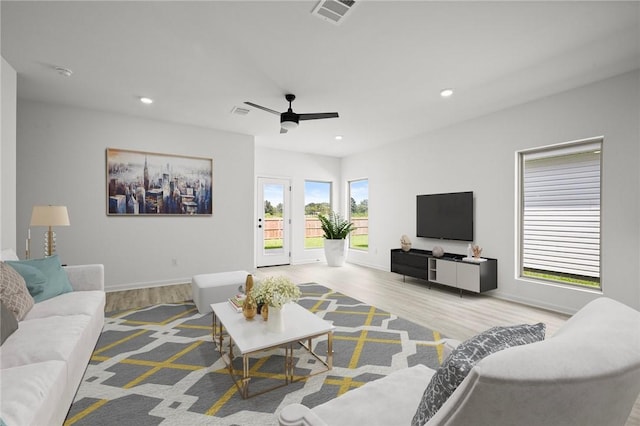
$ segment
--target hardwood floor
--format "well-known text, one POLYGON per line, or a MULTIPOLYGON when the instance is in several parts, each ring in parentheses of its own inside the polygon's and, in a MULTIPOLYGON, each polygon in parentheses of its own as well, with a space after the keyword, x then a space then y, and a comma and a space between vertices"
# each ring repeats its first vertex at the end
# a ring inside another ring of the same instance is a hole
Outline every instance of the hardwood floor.
MULTIPOLYGON (((298 284, 314 282, 324 285, 421 325, 437 330, 445 336, 460 340, 464 340, 495 325, 544 322, 547 326, 547 336, 551 336, 568 319, 567 315, 502 300, 483 295, 465 294, 461 297, 453 290, 438 286, 428 287, 424 281, 407 277, 405 281, 401 275, 350 264, 337 268, 318 263, 301 265, 261 268, 253 272, 257 280, 272 275, 285 275, 298 284)), ((192 300, 190 283, 171 286, 107 293, 107 311, 122 310, 162 303, 172 303, 192 300)), ((640 426, 640 397, 636 402, 626 426, 640 426)))
POLYGON ((158 287, 112 292, 106 293, 106 301, 105 312, 109 312, 126 310, 154 305, 162 303, 177 303, 192 300, 191 283, 180 284, 158 287))

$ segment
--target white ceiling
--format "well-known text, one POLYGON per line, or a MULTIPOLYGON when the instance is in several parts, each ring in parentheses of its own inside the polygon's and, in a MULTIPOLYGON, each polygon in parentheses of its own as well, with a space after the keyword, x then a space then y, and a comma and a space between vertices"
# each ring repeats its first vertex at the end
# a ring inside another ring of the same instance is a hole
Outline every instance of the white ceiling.
POLYGON ((19 98, 64 104, 255 135, 257 145, 341 157, 572 88, 640 68, 640 3, 636 1, 459 2, 453 1, 359 1, 341 25, 336 26, 310 14, 318 1, 175 1, 142 2, 93 1, 1 1, 1 55, 17 70, 19 98), (254 108, 246 117, 230 113, 246 100, 280 111, 286 110, 285 93, 297 94, 293 109, 297 113, 338 111, 341 118, 301 122, 299 128, 281 136, 278 117, 254 108), (54 65, 70 68, 74 74, 69 79, 54 72, 54 65), (452 98, 441 99, 439 91, 447 86, 456 89, 452 98), (156 101, 145 107, 136 98, 147 95, 156 101), (345 138, 336 142, 336 134, 345 138))

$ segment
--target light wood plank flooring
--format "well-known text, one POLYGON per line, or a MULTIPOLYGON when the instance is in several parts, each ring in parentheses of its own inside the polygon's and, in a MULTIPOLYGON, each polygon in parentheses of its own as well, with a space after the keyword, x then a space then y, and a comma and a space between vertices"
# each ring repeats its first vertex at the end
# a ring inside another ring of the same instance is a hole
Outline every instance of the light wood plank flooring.
MULTIPOLYGON (((407 278, 406 282, 401 275, 350 264, 337 268, 318 263, 311 264, 262 268, 253 272, 257 280, 270 275, 285 275, 298 284, 314 282, 324 285, 421 325, 437 330, 447 337, 464 340, 495 325, 544 322, 547 326, 547 336, 552 335, 568 319, 566 315, 481 295, 464 294, 461 298, 454 290, 433 286, 430 290, 422 280, 407 278)), ((192 299, 190 283, 171 286, 107 293, 106 311, 122 310, 162 303, 175 303, 192 299)), ((626 426, 640 426, 640 397, 634 407, 626 426)))

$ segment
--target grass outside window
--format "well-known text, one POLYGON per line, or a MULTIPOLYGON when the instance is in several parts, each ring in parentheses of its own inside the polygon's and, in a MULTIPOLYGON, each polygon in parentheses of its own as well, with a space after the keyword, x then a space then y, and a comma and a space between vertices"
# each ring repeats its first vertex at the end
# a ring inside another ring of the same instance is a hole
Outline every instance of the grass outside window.
MULTIPOLYGON (((368 247, 368 235, 353 235, 350 237, 351 241, 351 248, 357 249, 361 249, 366 250, 368 247)), ((309 237, 305 239, 305 248, 309 249, 324 248, 324 237, 309 237)), ((283 247, 283 243, 282 239, 272 239, 268 240, 265 240, 265 250, 276 249, 280 249, 283 247)))
POLYGON ((573 285, 585 287, 593 289, 601 289, 600 279, 596 277, 589 277, 569 274, 555 273, 548 271, 544 271, 526 268, 523 271, 523 277, 538 279, 557 283, 573 285))

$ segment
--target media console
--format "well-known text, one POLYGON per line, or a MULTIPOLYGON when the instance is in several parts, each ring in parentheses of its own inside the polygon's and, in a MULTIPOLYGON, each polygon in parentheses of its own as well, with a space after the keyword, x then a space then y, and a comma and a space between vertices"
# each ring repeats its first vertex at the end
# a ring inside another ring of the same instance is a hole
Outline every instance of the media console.
POLYGON ((441 258, 436 258, 431 251, 415 249, 405 252, 400 249, 391 249, 391 271, 407 276, 423 279, 431 283, 441 284, 459 289, 461 294, 463 290, 478 293, 492 290, 497 288, 497 259, 486 258, 482 261, 465 261, 463 255, 445 253, 441 258))

